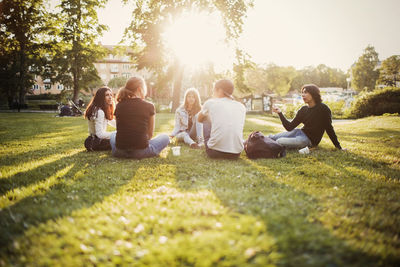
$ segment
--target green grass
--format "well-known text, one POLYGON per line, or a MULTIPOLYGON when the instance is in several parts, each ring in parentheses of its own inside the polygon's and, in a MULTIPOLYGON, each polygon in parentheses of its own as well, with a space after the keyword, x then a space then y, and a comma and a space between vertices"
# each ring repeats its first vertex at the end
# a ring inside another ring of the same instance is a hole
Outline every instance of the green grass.
MULTIPOLYGON (((282 159, 249 160, 243 153, 238 161, 207 159, 204 150, 191 150, 184 145, 181 157, 173 157, 168 147, 159 158, 139 160, 119 159, 111 157, 110 152, 85 152, 83 142, 87 134, 87 124, 83 118, 57 118, 50 114, 26 114, 2 113, 0 120, 0 266, 86 266, 91 265, 176 266, 399 266, 400 257, 400 116, 373 117, 334 125, 341 144, 350 150, 345 152, 335 150, 326 134, 319 148, 304 156, 292 150, 282 159)), ((245 137, 253 130, 260 130, 266 134, 283 130, 277 118, 249 115, 245 127, 245 137)), ((158 114, 156 132, 170 132, 173 127, 173 114, 158 114)))

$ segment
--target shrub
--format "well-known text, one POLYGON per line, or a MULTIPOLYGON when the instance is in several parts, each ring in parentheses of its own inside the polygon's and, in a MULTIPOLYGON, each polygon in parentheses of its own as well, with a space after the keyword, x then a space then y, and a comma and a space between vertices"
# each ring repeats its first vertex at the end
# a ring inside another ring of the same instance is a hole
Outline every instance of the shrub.
POLYGON ((323 102, 331 109, 332 115, 332 117, 337 118, 342 118, 344 117, 344 113, 345 101, 341 100, 343 101, 329 102, 323 102))
POLYGON ((386 88, 380 89, 370 92, 364 93, 360 95, 356 99, 352 104, 350 114, 356 118, 360 118, 374 115, 377 116, 387 113, 400 113, 400 88, 388 87, 386 88))
POLYGON ((50 94, 50 93, 48 94, 31 95, 26 95, 25 98, 27 100, 57 100, 58 96, 58 94, 50 94))
POLYGON ((297 112, 304 104, 300 104, 296 105, 292 104, 288 104, 284 105, 284 113, 287 118, 294 118, 297 112))
MULTIPOLYGON (((324 103, 329 107, 332 113, 332 117, 335 118, 345 118, 349 116, 347 115, 346 115, 344 107, 345 107, 345 102, 343 101, 338 101, 336 102, 322 102, 324 103)), ((302 106, 307 105, 303 103, 301 104, 296 105, 290 104, 288 104, 284 106, 284 113, 287 118, 294 118, 297 112, 302 106)))

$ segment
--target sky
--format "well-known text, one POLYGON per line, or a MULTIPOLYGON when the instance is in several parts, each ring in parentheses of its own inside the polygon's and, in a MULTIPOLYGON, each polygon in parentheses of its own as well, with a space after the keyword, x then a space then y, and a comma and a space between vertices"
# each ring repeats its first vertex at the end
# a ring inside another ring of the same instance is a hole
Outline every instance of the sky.
MULTIPOLYGON (((259 64, 268 64, 272 63, 282 66, 293 66, 298 69, 308 66, 315 66, 322 64, 347 71, 363 52, 368 45, 374 46, 381 61, 392 55, 400 55, 400 0, 261 0, 256 0, 253 8, 249 10, 245 19, 242 35, 239 40, 239 45, 251 56, 251 60, 259 64)), ((109 30, 101 39, 102 44, 116 44, 121 40, 124 30, 129 24, 132 7, 121 4, 121 0, 110 0, 104 9, 99 11, 100 22, 109 26, 109 30)), ((226 55, 219 60, 228 63, 226 55)))

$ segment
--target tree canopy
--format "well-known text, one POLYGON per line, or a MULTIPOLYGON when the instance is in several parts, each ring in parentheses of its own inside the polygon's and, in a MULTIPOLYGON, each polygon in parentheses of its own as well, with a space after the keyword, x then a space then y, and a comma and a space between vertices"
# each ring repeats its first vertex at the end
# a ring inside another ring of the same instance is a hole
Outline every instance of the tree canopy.
POLYGON ((18 103, 23 104, 25 95, 34 83, 35 74, 39 74, 42 69, 41 59, 44 57, 43 49, 44 45, 41 41, 40 37, 45 35, 47 28, 48 15, 43 0, 18 0, 14 1, 0 1, 0 61, 1 65, 0 69, 1 73, 0 78, 0 91, 7 97, 9 104, 13 101, 18 101, 18 103))
POLYGON ((400 80, 400 55, 393 55, 382 62, 382 65, 380 69, 379 78, 377 82, 378 84, 382 84, 388 86, 400 86, 397 84, 400 80))
POLYGON ((57 15, 55 30, 57 33, 58 39, 52 50, 52 65, 55 75, 52 80, 64 84, 64 86, 73 88, 73 101, 77 102, 80 90, 88 90, 91 84, 100 78, 94 65, 95 61, 104 57, 106 52, 100 45, 96 44, 96 38, 104 32, 108 28, 104 25, 98 23, 97 8, 103 6, 107 0, 62 0, 60 6, 61 11, 57 15))
POLYGON ((204 12, 217 12, 222 19, 228 40, 236 39, 240 34, 242 30, 243 20, 248 8, 252 5, 253 0, 203 0, 199 1, 195 0, 143 0, 136 1, 132 16, 132 20, 129 26, 125 31, 125 39, 130 40, 135 52, 134 57, 139 69, 146 67, 155 71, 160 77, 164 77, 169 65, 172 66, 174 75, 170 79, 175 78, 173 101, 173 111, 179 104, 181 82, 183 75, 183 68, 177 60, 173 63, 168 62, 168 58, 166 52, 165 44, 162 38, 162 34, 166 26, 172 23, 176 17, 186 11, 193 10, 198 10, 204 12))
POLYGON ((354 66, 351 70, 352 74, 352 86, 358 91, 366 90, 367 91, 371 91, 375 89, 376 81, 379 75, 379 71, 377 68, 379 61, 378 54, 373 46, 367 46, 364 50, 363 54, 360 56, 354 66))

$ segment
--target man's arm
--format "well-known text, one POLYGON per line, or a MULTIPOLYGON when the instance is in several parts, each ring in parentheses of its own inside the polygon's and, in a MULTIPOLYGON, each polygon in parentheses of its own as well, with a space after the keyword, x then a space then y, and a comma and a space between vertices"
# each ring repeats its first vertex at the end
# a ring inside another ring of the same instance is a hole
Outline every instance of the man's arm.
POLYGON ((197 118, 198 122, 202 123, 202 122, 206 120, 208 116, 208 111, 209 101, 206 101, 203 106, 201 110, 198 113, 197 118))
POLYGON ((339 142, 336 134, 333 127, 332 122, 331 112, 329 108, 326 110, 325 121, 325 129, 330 139, 336 148, 341 149, 343 149, 342 148, 339 142))
POLYGON ((150 140, 152 138, 155 126, 155 115, 151 115, 153 116, 150 116, 149 120, 148 131, 147 136, 148 134, 148 140, 150 140))
POLYGON ((198 119, 198 122, 202 123, 207 117, 207 115, 204 115, 201 110, 198 114, 197 121, 198 119))
POLYGON ((288 121, 279 108, 273 108, 273 112, 278 113, 280 119, 282 123, 282 124, 287 131, 290 131, 296 128, 302 121, 302 108, 298 111, 295 117, 292 121, 288 121))

